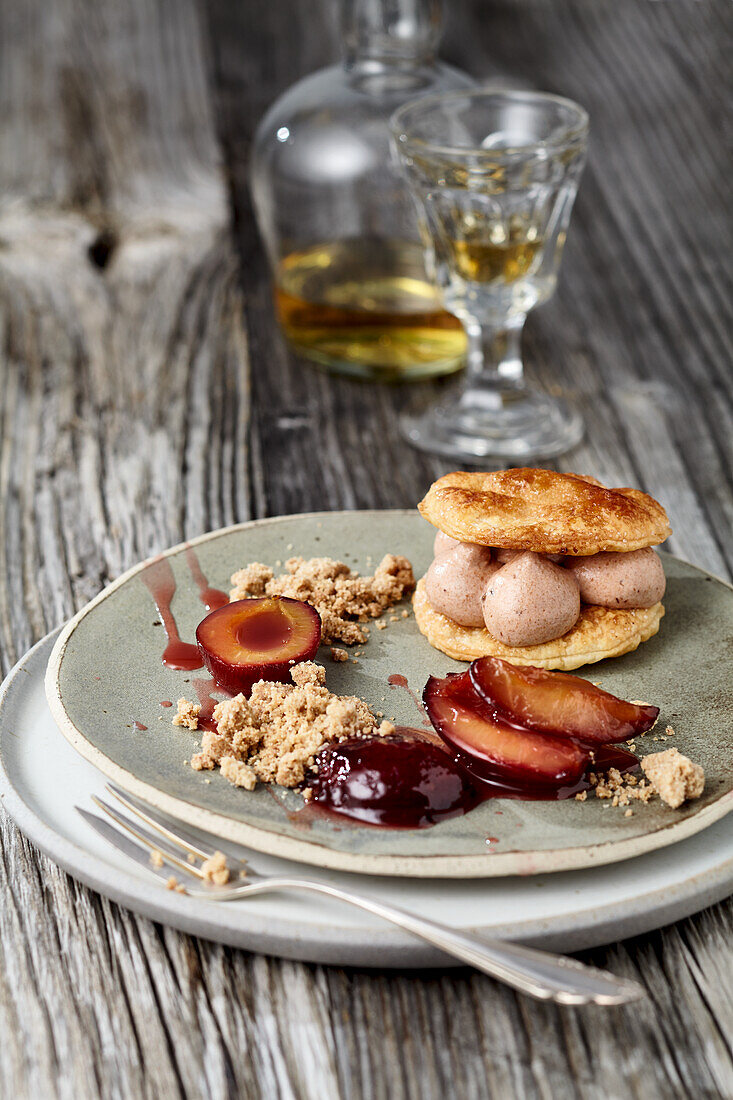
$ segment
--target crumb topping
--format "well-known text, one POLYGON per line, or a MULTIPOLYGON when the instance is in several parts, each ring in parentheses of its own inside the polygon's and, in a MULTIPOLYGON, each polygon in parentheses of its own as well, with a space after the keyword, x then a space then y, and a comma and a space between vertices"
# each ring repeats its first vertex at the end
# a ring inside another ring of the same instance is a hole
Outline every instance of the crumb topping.
POLYGON ((351 737, 363 737, 375 734, 386 736, 395 731, 388 721, 379 725, 366 703, 357 697, 342 697, 331 693, 325 685, 325 668, 310 661, 294 665, 291 671, 293 684, 259 681, 254 685, 249 700, 241 694, 218 703, 213 714, 218 730, 203 732, 201 752, 192 757, 191 766, 196 770, 212 769, 218 764, 223 775, 236 785, 251 789, 260 781, 295 787, 303 783, 307 769, 313 767, 317 753, 328 743, 351 737))
POLYGON ((204 878, 207 883, 218 885, 224 885, 230 881, 230 873, 226 862, 226 858, 222 852, 217 850, 213 855, 203 862, 201 868, 204 878))
POLYGON ((201 708, 200 704, 194 703, 189 701, 184 698, 179 698, 177 702, 177 712, 172 721, 172 725, 180 727, 185 727, 195 731, 198 727, 198 718, 201 708))
POLYGON ((253 768, 233 755, 220 756, 219 762, 221 774, 235 786, 241 787, 247 790, 254 790, 257 784, 257 776, 253 768))
POLYGON ((342 648, 336 647, 331 647, 330 653, 332 661, 338 663, 348 661, 348 652, 342 648))
POLYGON ((704 787, 704 769, 699 765, 695 764, 674 747, 663 751, 651 754, 642 759, 641 766, 652 786, 666 804, 675 809, 682 805, 684 801, 700 797, 704 787))
POLYGON ((653 787, 643 779, 629 773, 621 773, 617 768, 610 768, 608 773, 598 774, 593 772, 589 773, 589 781, 597 798, 610 800, 610 805, 626 807, 635 800, 647 803, 654 794, 653 787))
POLYGON ((362 624, 379 617, 388 608, 399 602, 415 585, 412 566, 406 557, 387 553, 371 576, 360 576, 343 563, 327 557, 306 559, 294 557, 285 562, 285 574, 275 576, 273 570, 259 562, 253 562, 232 575, 231 601, 268 595, 286 596, 311 604, 320 614, 322 626, 322 641, 327 644, 337 641, 354 644, 367 641, 368 631, 362 624))

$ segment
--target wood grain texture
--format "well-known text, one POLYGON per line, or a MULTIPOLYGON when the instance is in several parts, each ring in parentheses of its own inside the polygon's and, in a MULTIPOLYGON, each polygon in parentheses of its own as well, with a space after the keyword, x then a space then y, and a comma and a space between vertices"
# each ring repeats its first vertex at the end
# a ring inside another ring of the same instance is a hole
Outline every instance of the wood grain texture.
MULTIPOLYGON (((379 388, 327 378, 290 356, 273 325, 267 277, 249 206, 245 172, 253 124, 276 93, 335 54, 333 8, 326 0, 249 4, 155 0, 34 0, 0 7, 0 645, 3 668, 132 563, 187 536, 250 517, 323 508, 411 506, 449 465, 412 452, 397 437, 398 409, 434 398, 439 386, 379 388)), ((0 886, 0 1097, 170 1097, 577 1098, 733 1096, 733 904, 726 902, 669 929, 584 956, 644 981, 650 997, 630 1009, 557 1009, 524 1000, 478 974, 360 972, 282 962, 228 950, 143 921, 73 882, 38 853, 3 818, 0 886)), ((567 390, 581 403, 589 433, 568 463, 611 484, 636 484, 660 498, 674 520, 671 550, 722 575, 730 575, 733 516, 730 271, 726 264, 725 37, 731 9, 721 2, 610 0, 463 0, 450 4, 444 55, 476 75, 567 93, 589 106, 593 129, 591 158, 578 201, 558 294, 527 324, 526 357, 535 384, 567 390)))

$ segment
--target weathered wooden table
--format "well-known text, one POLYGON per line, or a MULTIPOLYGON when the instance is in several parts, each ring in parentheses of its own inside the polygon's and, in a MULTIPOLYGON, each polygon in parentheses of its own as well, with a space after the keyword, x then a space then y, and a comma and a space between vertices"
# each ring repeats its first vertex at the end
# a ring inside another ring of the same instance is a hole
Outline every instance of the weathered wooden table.
MULTIPOLYGON (((411 506, 446 465, 415 453, 398 439, 395 412, 418 391, 364 386, 323 376, 288 355, 273 323, 267 278, 249 206, 245 171, 252 125, 279 90, 336 53, 333 13, 325 0, 195 4, 194 0, 27 0, 0 8, 0 315, 2 323, 0 477, 0 634, 3 669, 130 564, 187 536, 251 517, 326 508, 411 506)), ((5 1097, 361 1097, 733 1097, 731 902, 640 939, 587 953, 590 960, 641 979, 650 997, 629 1009, 560 1009, 533 1003, 474 973, 363 973, 266 959, 195 940, 133 916, 68 879, 3 819, 0 877, 0 1096, 5 1097)), ((578 98, 592 113, 592 147, 556 298, 527 325, 526 357, 536 384, 562 387, 580 402, 588 427, 586 441, 566 462, 611 484, 637 484, 662 499, 674 521, 673 551, 724 577, 733 568, 731 446, 731 311, 725 202, 731 173, 724 140, 725 32, 731 9, 721 2, 617 0, 466 0, 451 4, 444 55, 478 76, 504 76, 578 98)))

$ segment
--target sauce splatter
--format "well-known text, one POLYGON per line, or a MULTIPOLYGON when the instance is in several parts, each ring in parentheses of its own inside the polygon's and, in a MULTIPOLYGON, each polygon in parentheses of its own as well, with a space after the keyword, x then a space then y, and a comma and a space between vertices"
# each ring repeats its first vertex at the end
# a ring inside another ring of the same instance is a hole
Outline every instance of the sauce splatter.
POLYGON ((191 671, 202 667, 203 663, 197 646, 181 640, 175 619, 171 610, 171 602, 176 590, 176 583, 168 558, 162 557, 154 561, 141 572, 141 579, 151 593, 165 630, 167 638, 167 644, 162 655, 162 662, 165 666, 176 670, 191 671))
POLYGON ((388 684, 393 688, 398 687, 404 689, 410 696, 413 700, 421 715, 423 726, 428 729, 432 729, 432 724, 425 714, 425 710, 421 701, 416 694, 410 687, 407 678, 401 674, 395 673, 388 676, 388 684))
POLYGON ((225 697, 232 697, 213 679, 194 678, 191 683, 196 693, 201 709, 198 716, 198 728, 213 731, 217 731, 217 724, 213 717, 214 708, 220 700, 211 693, 215 691, 225 697))
POLYGON ((193 548, 189 547, 185 551, 185 559, 192 577, 199 590, 199 598, 208 611, 213 611, 229 603, 229 598, 226 592, 209 586, 209 582, 202 570, 197 556, 193 548))

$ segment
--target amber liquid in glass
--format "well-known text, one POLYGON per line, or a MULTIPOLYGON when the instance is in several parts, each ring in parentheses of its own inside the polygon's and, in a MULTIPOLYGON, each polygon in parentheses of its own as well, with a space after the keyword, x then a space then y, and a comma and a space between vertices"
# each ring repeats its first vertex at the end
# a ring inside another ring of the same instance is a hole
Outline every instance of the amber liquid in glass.
POLYGON ((434 286, 426 279, 423 249, 419 245, 403 241, 366 238, 324 243, 290 254, 280 263, 275 290, 277 314, 287 338, 298 352, 320 364, 362 377, 388 380, 415 379, 449 373, 462 367, 466 348, 466 336, 459 320, 442 308, 434 286))
POLYGON ((539 239, 497 242, 469 240, 451 240, 450 245, 454 270, 466 281, 484 284, 496 282, 510 284, 526 275, 530 270, 543 242, 539 239))

